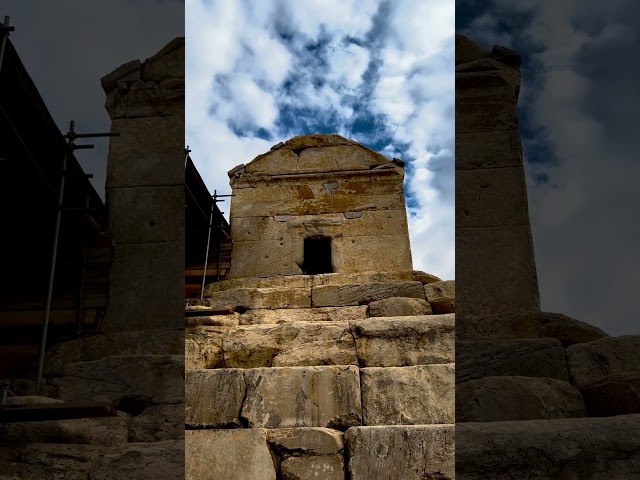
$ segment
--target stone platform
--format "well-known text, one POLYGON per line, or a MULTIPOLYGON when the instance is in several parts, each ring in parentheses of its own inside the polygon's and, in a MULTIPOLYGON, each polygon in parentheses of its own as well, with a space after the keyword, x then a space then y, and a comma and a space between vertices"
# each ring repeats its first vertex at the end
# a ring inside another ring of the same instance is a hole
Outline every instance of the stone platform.
POLYGON ((455 289, 453 281, 443 281, 422 272, 391 272, 235 279, 208 285, 202 305, 189 307, 186 336, 186 462, 188 479, 373 479, 393 479, 454 478, 454 395, 455 289))

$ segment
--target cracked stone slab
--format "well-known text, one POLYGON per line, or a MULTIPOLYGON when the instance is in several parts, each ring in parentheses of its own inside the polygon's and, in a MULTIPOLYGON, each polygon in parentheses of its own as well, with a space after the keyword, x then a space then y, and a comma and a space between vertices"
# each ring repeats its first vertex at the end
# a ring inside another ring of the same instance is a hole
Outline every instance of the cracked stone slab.
POLYGON ((314 307, 333 306, 344 306, 368 304, 376 300, 380 300, 392 297, 404 297, 425 299, 422 282, 405 282, 399 281, 397 282, 391 281, 385 282, 365 284, 330 285, 314 286, 312 289, 312 301, 314 307))
POLYGON ((185 463, 184 476, 185 480, 276 480, 276 470, 267 443, 267 432, 262 429, 189 430, 185 432, 185 463))
POLYGON ((455 337, 455 314, 429 315, 410 317, 381 317, 359 320, 351 322, 356 344, 360 367, 392 367, 449 363, 454 362, 455 337))
POLYGON ((348 322, 291 322, 275 325, 266 324, 236 327, 228 331, 223 339, 224 365, 228 368, 248 368, 278 366, 352 365, 357 365, 357 360, 355 344, 348 322))
POLYGON ((414 426, 370 426, 350 428, 345 435, 345 444, 348 456, 348 475, 351 480, 423 480, 428 479, 453 480, 455 476, 454 437, 454 425, 418 425, 414 426))
POLYGON ((441 364, 404 367, 366 368, 361 369, 362 406, 363 410, 363 424, 368 426, 385 425, 448 424, 455 422, 455 369, 453 364, 441 364))
POLYGON ((313 367, 288 367, 258 368, 245 370, 247 390, 245 401, 242 407, 242 420, 251 428, 323 427, 344 430, 351 426, 361 424, 361 401, 359 372, 356 366, 317 366, 313 367))

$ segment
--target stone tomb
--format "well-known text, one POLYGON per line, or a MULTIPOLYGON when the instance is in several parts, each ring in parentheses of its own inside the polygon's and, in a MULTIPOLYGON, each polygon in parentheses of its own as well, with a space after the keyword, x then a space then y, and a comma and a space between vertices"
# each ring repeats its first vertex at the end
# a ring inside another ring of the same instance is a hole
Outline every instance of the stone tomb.
POLYGON ((230 218, 233 242, 230 278, 282 275, 338 273, 353 273, 371 271, 408 271, 412 268, 403 185, 403 162, 387 158, 359 144, 336 135, 306 135, 277 145, 248 164, 238 166, 229 172, 232 194, 230 218))

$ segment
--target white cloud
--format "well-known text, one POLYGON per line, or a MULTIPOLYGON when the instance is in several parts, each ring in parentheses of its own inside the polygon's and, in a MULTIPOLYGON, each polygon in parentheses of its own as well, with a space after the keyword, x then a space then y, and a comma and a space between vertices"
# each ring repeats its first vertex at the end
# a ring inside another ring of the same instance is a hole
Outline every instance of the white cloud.
POLYGON ((453 1, 392 1, 388 18, 376 18, 380 1, 350 0, 278 0, 259 2, 249 11, 244 2, 190 0, 186 4, 187 46, 187 137, 194 159, 211 189, 229 192, 227 171, 241 163, 246 163, 278 142, 302 133, 299 126, 279 124, 278 109, 305 108, 314 112, 314 120, 330 119, 336 132, 367 144, 377 142, 381 133, 394 135, 385 153, 400 155, 398 147, 408 145, 411 177, 407 179, 407 192, 416 206, 410 213, 410 230, 415 267, 449 279, 454 275, 453 197, 440 191, 430 161, 439 154, 443 144, 448 146, 451 169, 443 174, 453 177, 453 52, 453 1), (385 124, 367 132, 350 133, 355 108, 368 109, 370 115, 381 115, 385 124), (271 133, 273 141, 238 135, 228 127, 229 123, 262 127, 271 133), (379 62, 377 75, 370 76, 367 84, 363 78, 373 62, 379 62), (225 88, 213 85, 212 78, 226 74, 225 88), (316 41, 316 51, 310 51, 304 47, 316 41), (295 82, 284 88, 284 80, 295 82), (372 52, 371 38, 377 45, 372 52), (212 60, 211 56, 225 58, 212 60))

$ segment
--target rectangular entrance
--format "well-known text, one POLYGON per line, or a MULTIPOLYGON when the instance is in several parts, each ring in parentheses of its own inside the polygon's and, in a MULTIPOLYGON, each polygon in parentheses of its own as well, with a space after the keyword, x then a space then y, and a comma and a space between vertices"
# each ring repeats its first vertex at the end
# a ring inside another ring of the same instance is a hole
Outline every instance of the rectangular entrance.
POLYGON ((325 237, 319 238, 308 238, 304 239, 304 273, 310 275, 330 273, 333 273, 333 269, 331 255, 331 238, 325 237))

